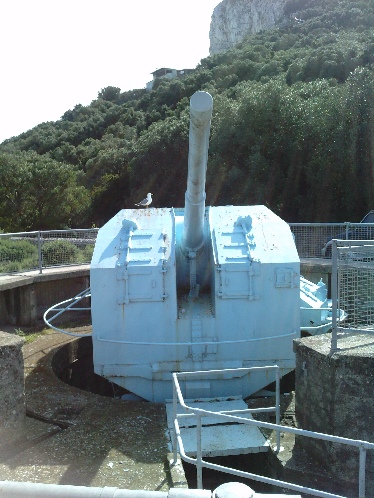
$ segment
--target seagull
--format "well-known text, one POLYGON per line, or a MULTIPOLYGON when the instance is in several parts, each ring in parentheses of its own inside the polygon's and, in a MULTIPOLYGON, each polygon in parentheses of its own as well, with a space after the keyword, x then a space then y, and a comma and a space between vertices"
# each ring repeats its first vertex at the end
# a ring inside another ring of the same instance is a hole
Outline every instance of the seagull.
POLYGON ((135 205, 143 207, 148 207, 152 202, 152 193, 148 193, 146 198, 141 201, 135 205))

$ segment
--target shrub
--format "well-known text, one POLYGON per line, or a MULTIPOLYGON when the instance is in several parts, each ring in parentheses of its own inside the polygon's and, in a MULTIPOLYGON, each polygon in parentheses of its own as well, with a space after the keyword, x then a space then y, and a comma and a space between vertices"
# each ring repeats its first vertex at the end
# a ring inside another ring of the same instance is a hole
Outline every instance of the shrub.
POLYGON ((77 247, 72 243, 66 240, 55 240, 53 241, 49 241, 44 243, 42 247, 42 254, 43 266, 51 266, 62 265, 66 264, 77 263, 79 258, 79 251, 77 247))
POLYGON ((88 244, 85 246, 80 251, 80 253, 79 262, 83 263, 87 263, 91 262, 92 257, 94 249, 94 244, 88 244))
POLYGON ((38 256, 37 247, 32 243, 26 240, 10 238, 0 238, 0 272, 7 272, 20 271, 35 268, 38 266, 38 256))

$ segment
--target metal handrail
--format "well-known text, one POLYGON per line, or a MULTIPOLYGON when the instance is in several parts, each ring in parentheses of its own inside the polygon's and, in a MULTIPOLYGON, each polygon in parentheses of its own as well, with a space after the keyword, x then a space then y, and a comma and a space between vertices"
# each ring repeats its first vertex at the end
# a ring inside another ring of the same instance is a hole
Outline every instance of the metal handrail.
MULTIPOLYGON (((46 230, 23 232, 0 233, 0 239, 19 238, 19 239, 32 238, 37 249, 37 256, 36 254, 37 263, 36 264, 20 270, 10 272, 15 274, 21 272, 39 270, 39 273, 42 273, 44 268, 52 265, 45 265, 43 261, 42 247, 44 243, 47 243, 55 239, 60 240, 73 241, 80 237, 78 236, 89 233, 95 236, 91 237, 84 237, 84 241, 95 241, 98 230, 97 228, 92 228, 90 229, 46 230), (70 235, 68 234, 76 235, 76 237, 59 237, 59 235, 70 235)), ((70 266, 78 264, 86 265, 90 262, 69 262, 69 263, 61 261, 61 263, 53 266, 70 266)))
MULTIPOLYGON (((173 417, 175 428, 173 440, 173 456, 174 462, 177 462, 177 440, 182 451, 180 451, 182 458, 186 457, 188 462, 194 464, 196 460, 192 461, 184 453, 182 440, 179 441, 180 432, 179 428, 178 419, 188 416, 188 414, 177 414, 177 401, 188 412, 192 412, 192 416, 197 416, 197 472, 198 488, 202 490, 202 467, 204 462, 201 457, 201 417, 214 414, 222 418, 227 418, 241 421, 250 419, 239 418, 232 414, 239 413, 254 413, 274 411, 276 415, 276 424, 280 426, 280 368, 276 365, 265 366, 229 369, 188 372, 179 372, 173 373, 173 417), (188 406, 184 400, 179 383, 178 378, 184 378, 197 377, 202 378, 207 377, 211 378, 214 374, 237 375, 241 374, 241 376, 261 370, 275 370, 276 395, 275 406, 263 408, 253 409, 213 412, 199 408, 188 406)), ((280 430, 276 431, 276 451, 280 452, 280 430)))
MULTIPOLYGON (((299 337, 297 332, 293 332, 285 334, 274 336, 245 339, 234 340, 212 341, 205 340, 201 342, 196 341, 190 342, 167 342, 145 341, 121 340, 111 339, 107 339, 99 336, 97 340, 101 342, 107 342, 111 343, 131 345, 150 346, 158 346, 163 347, 168 346, 172 347, 187 346, 208 345, 212 345, 216 346, 220 345, 237 344, 244 344, 256 342, 294 337, 295 338, 299 337)), ((263 368, 261 367, 255 367, 258 368, 263 368)))
POLYGON ((68 311, 91 311, 91 306, 87 307, 79 308, 74 305, 78 303, 83 299, 91 297, 91 291, 89 287, 83 291, 72 298, 65 300, 54 305, 47 310, 43 315, 43 319, 47 326, 57 331, 73 337, 87 337, 92 336, 92 332, 78 334, 57 327, 51 324, 53 320, 54 320, 64 313, 68 311), (48 317, 49 313, 57 311, 58 312, 49 318, 48 317))
POLYGON ((348 240, 353 240, 357 238, 363 238, 374 239, 374 223, 361 223, 344 222, 340 223, 287 223, 294 234, 296 239, 295 241, 300 257, 307 258, 326 258, 330 259, 331 254, 326 254, 328 249, 332 246, 332 239, 337 238, 348 240), (365 232, 367 236, 362 236, 365 232))
MULTIPOLYGON (((307 258, 324 258, 327 248, 332 245, 332 238, 341 236, 341 238, 350 239, 350 231, 355 230, 367 230, 369 234, 374 234, 374 223, 356 223, 347 222, 343 223, 288 223, 292 232, 298 232, 301 228, 301 232, 296 238, 296 244, 300 257, 307 258)), ((62 235, 72 233, 83 234, 86 232, 97 233, 99 228, 92 228, 90 229, 49 230, 24 232, 0 233, 0 238, 19 237, 31 236, 35 239, 38 249, 38 262, 31 270, 38 269, 41 274, 45 266, 43 264, 41 250, 42 245, 46 240, 46 236, 51 234, 62 235)), ((66 263, 61 262, 60 266, 68 266, 75 263, 66 263)), ((31 269, 26 268, 18 271, 27 271, 31 269)), ((90 264, 88 263, 76 263, 77 264, 90 264)))
MULTIPOLYGON (((177 463, 177 442, 182 460, 197 466, 197 487, 202 490, 202 467, 207 468, 273 485, 287 488, 291 490, 325 498, 344 498, 343 496, 291 483, 254 474, 207 462, 202 459, 201 436, 201 420, 203 416, 212 416, 222 418, 232 422, 238 422, 250 425, 273 430, 280 436, 280 432, 284 432, 307 437, 355 447, 359 448, 359 498, 365 498, 366 451, 374 449, 374 444, 367 441, 355 440, 281 425, 278 416, 275 424, 240 417, 224 412, 214 412, 189 406, 184 401, 179 382, 178 377, 214 373, 224 373, 251 370, 251 368, 246 369, 218 370, 214 371, 173 373, 173 417, 174 423, 173 446, 173 461, 177 463), (181 416, 177 414, 177 405, 178 401, 185 410, 195 415, 197 422, 196 426, 197 448, 196 458, 188 457, 185 452, 178 421, 181 416)), ((276 365, 267 367, 254 367, 257 368, 278 368, 276 365)), ((279 406, 278 399, 275 405, 279 406)), ((277 441, 277 448, 280 448, 277 441)))

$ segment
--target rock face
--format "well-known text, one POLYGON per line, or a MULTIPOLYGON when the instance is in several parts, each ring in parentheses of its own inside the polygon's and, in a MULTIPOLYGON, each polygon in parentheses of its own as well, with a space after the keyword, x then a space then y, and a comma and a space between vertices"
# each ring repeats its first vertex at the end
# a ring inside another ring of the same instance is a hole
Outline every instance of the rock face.
POLYGON ((240 42, 248 35, 264 30, 273 28, 283 17, 283 11, 287 0, 224 0, 216 6, 213 13, 210 28, 210 54, 212 55, 230 49, 240 42))

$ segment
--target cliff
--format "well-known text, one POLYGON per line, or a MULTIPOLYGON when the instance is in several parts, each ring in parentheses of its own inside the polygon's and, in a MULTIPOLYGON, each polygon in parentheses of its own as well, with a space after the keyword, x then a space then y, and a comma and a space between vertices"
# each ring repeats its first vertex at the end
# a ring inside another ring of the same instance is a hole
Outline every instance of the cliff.
POLYGON ((216 6, 213 12, 210 28, 210 54, 212 55, 224 51, 233 47, 249 35, 264 30, 273 28, 283 17, 283 10, 287 0, 224 0, 216 6))

